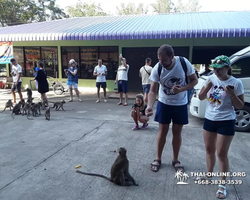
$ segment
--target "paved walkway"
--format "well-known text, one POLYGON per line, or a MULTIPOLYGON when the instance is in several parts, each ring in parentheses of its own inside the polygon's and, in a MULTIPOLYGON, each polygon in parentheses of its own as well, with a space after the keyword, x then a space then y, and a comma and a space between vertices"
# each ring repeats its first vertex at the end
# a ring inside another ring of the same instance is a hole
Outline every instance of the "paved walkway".
MULTIPOLYGON (((51 110, 51 121, 46 121, 43 115, 36 117, 32 120, 27 120, 26 116, 16 116, 12 119, 8 110, 0 114, 0 200, 97 200, 101 199, 114 200, 153 200, 157 199, 180 200, 215 200, 216 185, 201 185, 195 184, 190 172, 205 172, 205 154, 202 133, 202 120, 190 117, 190 124, 183 129, 183 141, 179 159, 185 167, 189 177, 186 185, 179 185, 175 175, 175 169, 171 166, 172 154, 171 145, 172 133, 168 135, 162 158, 162 166, 159 172, 155 173, 150 170, 150 164, 156 156, 156 138, 158 127, 156 123, 151 120, 147 130, 131 131, 133 125, 130 115, 131 106, 116 106, 117 99, 111 99, 106 103, 102 102, 95 104, 96 94, 82 94, 83 103, 76 101, 65 104, 65 112, 51 110), (104 179, 82 175, 75 173, 75 165, 82 165, 80 170, 88 172, 96 172, 109 175, 110 167, 118 154, 114 151, 121 147, 127 148, 127 153, 130 164, 130 173, 140 185, 136 187, 122 187, 116 186, 104 179)), ((244 172, 248 175, 250 174, 249 163, 250 133, 236 133, 229 154, 231 172, 244 172)), ((230 179, 243 181, 242 185, 228 185, 228 200, 249 200, 250 177, 230 177, 230 179)), ((61 96, 55 96, 52 92, 47 95, 51 102, 69 98, 68 94, 61 96)), ((4 105, 5 101, 12 97, 8 94, 4 94, 0 92, 0 110, 4 105)), ((129 105, 133 104, 133 99, 129 99, 129 105)), ((34 93, 36 102, 39 95, 34 93)), ((217 163, 214 171, 218 171, 217 163)))

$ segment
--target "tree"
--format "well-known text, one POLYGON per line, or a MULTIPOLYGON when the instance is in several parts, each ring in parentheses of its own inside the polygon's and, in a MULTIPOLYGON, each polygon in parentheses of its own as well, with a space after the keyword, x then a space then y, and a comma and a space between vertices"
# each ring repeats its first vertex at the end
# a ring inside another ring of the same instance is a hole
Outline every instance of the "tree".
POLYGON ((101 7, 101 6, 102 5, 93 3, 87 4, 89 3, 83 3, 82 1, 78 0, 76 6, 69 6, 67 7, 67 11, 70 17, 82 17, 99 16, 105 16, 108 14, 106 13, 105 13, 101 7))
POLYGON ((120 15, 131 15, 136 14, 134 15, 141 14, 147 14, 148 10, 148 9, 147 5, 146 7, 141 3, 137 5, 139 6, 137 6, 133 3, 131 2, 126 5, 123 3, 120 4, 120 8, 118 7, 116 7, 118 11, 117 14, 120 15))
POLYGON ((57 0, 38 0, 39 4, 39 17, 38 21, 44 21, 51 20, 60 19, 68 17, 64 12, 64 11, 55 5, 56 1, 57 0))
POLYGON ((153 8, 153 11, 156 13, 169 13, 174 11, 174 5, 172 1, 170 0, 157 0, 156 3, 150 4, 153 8))
POLYGON ((0 22, 2 26, 8 26, 21 24, 35 22, 43 21, 51 19, 59 19, 65 17, 66 17, 66 15, 63 11, 63 10, 55 6, 55 0, 0 0, 0 22))
POLYGON ((183 4, 182 0, 178 0, 178 2, 176 6, 175 7, 175 12, 196 12, 200 10, 201 6, 199 4, 199 0, 189 0, 189 2, 185 4, 183 4))

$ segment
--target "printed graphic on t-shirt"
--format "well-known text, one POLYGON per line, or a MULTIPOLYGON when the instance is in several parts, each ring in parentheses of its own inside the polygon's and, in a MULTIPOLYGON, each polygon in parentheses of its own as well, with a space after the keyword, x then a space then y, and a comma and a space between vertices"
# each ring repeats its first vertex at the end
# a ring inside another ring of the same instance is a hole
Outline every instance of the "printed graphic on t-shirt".
POLYGON ((118 71, 127 71, 127 69, 125 68, 118 68, 118 71))
POLYGON ((223 87, 221 86, 219 86, 215 85, 210 91, 212 92, 210 93, 208 98, 207 99, 209 104, 214 107, 219 107, 222 103, 223 99, 225 98, 226 94, 223 87))
POLYGON ((175 93, 173 91, 172 87, 175 85, 181 85, 182 79, 183 78, 179 78, 174 76, 168 78, 162 83, 163 91, 166 95, 175 95, 175 93))

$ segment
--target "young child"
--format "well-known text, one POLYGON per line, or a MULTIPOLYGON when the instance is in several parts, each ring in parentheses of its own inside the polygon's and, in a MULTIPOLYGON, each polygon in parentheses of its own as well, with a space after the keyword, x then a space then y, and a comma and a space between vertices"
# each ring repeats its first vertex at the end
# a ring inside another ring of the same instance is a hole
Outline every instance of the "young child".
POLYGON ((143 95, 139 94, 140 95, 136 95, 135 103, 132 107, 131 116, 133 119, 135 123, 135 125, 132 129, 132 130, 136 130, 140 129, 139 126, 138 122, 144 123, 143 124, 141 128, 142 129, 146 129, 148 126, 149 116, 148 118, 145 114, 145 111, 148 105, 144 104, 143 95))

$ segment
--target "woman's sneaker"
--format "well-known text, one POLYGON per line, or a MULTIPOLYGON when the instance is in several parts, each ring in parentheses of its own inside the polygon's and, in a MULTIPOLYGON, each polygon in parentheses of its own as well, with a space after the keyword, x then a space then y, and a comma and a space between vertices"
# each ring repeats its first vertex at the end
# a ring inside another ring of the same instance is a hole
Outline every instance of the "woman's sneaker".
POLYGON ((135 125, 132 129, 133 130, 139 130, 139 127, 135 125))
POLYGON ((142 124, 144 125, 140 128, 142 129, 146 129, 148 126, 148 122, 147 124, 142 124))

